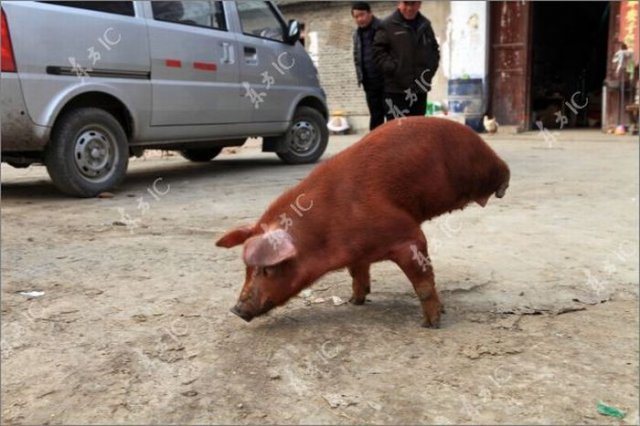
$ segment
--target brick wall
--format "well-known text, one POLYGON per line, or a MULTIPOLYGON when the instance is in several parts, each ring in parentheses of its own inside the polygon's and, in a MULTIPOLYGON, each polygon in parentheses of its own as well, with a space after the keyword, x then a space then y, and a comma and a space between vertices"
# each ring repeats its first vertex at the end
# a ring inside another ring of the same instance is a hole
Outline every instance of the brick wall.
MULTIPOLYGON (((353 116, 367 116, 368 114, 364 93, 357 85, 352 53, 352 32, 355 27, 351 15, 351 2, 345 1, 322 2, 314 1, 280 5, 281 10, 287 19, 295 19, 306 24, 306 33, 317 32, 319 45, 318 68, 321 83, 327 94, 330 111, 342 110, 353 116)), ((449 11, 449 1, 424 1, 421 10, 430 20, 441 44, 444 39, 449 11)), ((446 98, 447 89, 446 81, 439 70, 434 81, 434 88, 429 95, 431 99, 440 100, 446 98)), ((372 10, 377 17, 384 18, 396 9, 396 2, 371 2, 372 10)), ((309 44, 307 39, 307 49, 309 44)))

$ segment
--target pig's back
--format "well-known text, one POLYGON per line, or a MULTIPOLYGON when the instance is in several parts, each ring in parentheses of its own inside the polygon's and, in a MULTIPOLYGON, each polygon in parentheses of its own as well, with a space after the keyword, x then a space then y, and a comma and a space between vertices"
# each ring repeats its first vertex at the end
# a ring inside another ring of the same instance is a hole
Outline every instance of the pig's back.
POLYGON ((370 158, 369 166, 375 168, 381 168, 384 172, 393 174, 407 168, 417 168, 417 171, 426 172, 425 166, 447 165, 452 166, 458 162, 467 162, 474 156, 492 154, 491 150, 481 138, 472 130, 466 126, 447 119, 419 117, 409 117, 404 119, 389 122, 370 133, 363 139, 353 146, 353 154, 347 153, 361 159, 370 158), (397 170, 391 166, 400 166, 397 170))
POLYGON ((457 208, 462 208, 459 204, 471 196, 476 182, 480 177, 481 169, 496 161, 500 161, 486 143, 472 130, 465 126, 450 120, 433 118, 411 117, 389 122, 370 133, 357 143, 317 167, 309 178, 308 182, 320 182, 320 190, 340 205, 351 204, 352 209, 374 208, 377 204, 390 202, 412 214, 417 220, 422 221, 457 208))

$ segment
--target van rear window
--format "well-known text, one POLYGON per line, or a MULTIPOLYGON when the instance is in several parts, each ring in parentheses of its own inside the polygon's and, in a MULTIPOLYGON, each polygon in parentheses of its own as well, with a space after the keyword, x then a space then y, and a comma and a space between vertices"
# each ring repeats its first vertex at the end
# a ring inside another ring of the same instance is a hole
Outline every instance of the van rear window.
POLYGON ((95 11, 115 14, 129 16, 134 16, 134 9, 132 1, 46 1, 45 3, 58 5, 95 11))

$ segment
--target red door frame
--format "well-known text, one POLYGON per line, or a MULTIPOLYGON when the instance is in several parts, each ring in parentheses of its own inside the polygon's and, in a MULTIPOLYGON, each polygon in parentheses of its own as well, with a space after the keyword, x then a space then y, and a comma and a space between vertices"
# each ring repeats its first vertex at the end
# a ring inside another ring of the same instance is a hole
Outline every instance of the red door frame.
POLYGON ((531 106, 530 97, 532 68, 531 63, 532 29, 533 8, 531 2, 525 1, 496 1, 490 3, 490 34, 489 41, 490 45, 489 84, 489 110, 497 119, 500 124, 516 126, 520 132, 530 128, 530 110, 531 106))

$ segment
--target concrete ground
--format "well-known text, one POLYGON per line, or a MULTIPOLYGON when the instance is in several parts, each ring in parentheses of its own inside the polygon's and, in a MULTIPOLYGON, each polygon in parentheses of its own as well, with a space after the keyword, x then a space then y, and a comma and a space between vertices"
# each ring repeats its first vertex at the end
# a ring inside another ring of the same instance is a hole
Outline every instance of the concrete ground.
MULTIPOLYGON (((329 274, 298 298, 247 325, 230 313, 245 276, 239 250, 216 249, 213 240, 230 227, 255 221, 273 198, 308 174, 312 166, 284 166, 273 155, 260 153, 255 142, 206 164, 192 164, 175 155, 132 160, 127 180, 110 199, 68 199, 55 190, 41 166, 18 170, 2 164, 2 424, 180 423, 283 424, 461 424, 638 424, 638 285, 638 138, 566 131, 558 134, 497 135, 486 139, 512 168, 512 183, 506 197, 425 223, 438 285, 446 309, 441 330, 422 329, 419 304, 408 281, 394 265, 385 262, 372 268, 372 293, 365 307, 339 303, 350 296, 350 281, 345 271, 329 274), (623 420, 602 416, 595 410, 598 400, 627 412, 623 420)), ((332 137, 326 158, 358 140, 353 135, 332 137)))

